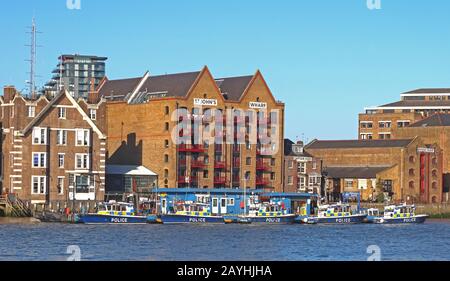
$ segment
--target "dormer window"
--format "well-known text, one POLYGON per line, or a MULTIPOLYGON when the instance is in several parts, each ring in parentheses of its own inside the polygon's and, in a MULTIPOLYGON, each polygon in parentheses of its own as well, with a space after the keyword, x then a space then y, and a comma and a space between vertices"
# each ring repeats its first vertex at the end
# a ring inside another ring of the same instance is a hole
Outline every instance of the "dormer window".
POLYGON ((90 109, 89 111, 89 115, 91 120, 96 120, 97 112, 98 111, 94 109, 90 109))

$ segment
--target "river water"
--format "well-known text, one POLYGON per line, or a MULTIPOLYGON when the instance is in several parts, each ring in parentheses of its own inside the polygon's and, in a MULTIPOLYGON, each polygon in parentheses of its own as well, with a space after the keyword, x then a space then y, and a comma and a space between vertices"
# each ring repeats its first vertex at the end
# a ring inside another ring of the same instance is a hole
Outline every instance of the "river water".
POLYGON ((19 260, 34 261, 61 261, 78 255, 84 261, 166 261, 170 260, 183 261, 191 260, 222 261, 310 261, 363 261, 375 256, 385 260, 450 260, 450 220, 437 221, 432 219, 424 224, 414 225, 372 225, 368 224, 350 225, 169 225, 101 225, 97 226, 62 224, 16 224, 0 225, 0 260, 15 261, 19 260))

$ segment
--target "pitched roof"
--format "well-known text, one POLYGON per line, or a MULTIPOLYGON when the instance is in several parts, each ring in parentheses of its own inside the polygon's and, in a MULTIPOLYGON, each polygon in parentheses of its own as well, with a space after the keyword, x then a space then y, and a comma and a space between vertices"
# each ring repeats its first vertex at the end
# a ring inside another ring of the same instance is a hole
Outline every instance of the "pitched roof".
POLYGON ((225 78, 215 79, 216 83, 219 88, 224 96, 226 100, 239 101, 241 98, 244 92, 250 83, 253 77, 254 76, 249 76, 229 77, 225 78))
POLYGON ((329 178, 339 178, 360 179, 372 179, 376 178, 377 174, 383 171, 392 167, 393 166, 356 166, 352 167, 342 166, 338 166, 334 167, 327 167, 323 169, 327 174, 326 176, 329 178))
POLYGON ((327 149, 348 148, 379 148, 405 147, 413 141, 413 139, 392 139, 390 140, 322 140, 315 140, 308 144, 304 149, 327 149))
POLYGON ((303 152, 301 153, 295 153, 292 148, 293 144, 294 145, 296 144, 289 139, 284 139, 284 155, 287 156, 296 156, 311 157, 313 156, 303 149, 303 152))
POLYGON ((100 87, 99 92, 99 97, 104 97, 110 100, 123 100, 125 96, 134 91, 138 85, 142 78, 143 77, 138 77, 134 78, 123 79, 111 80, 106 80, 104 84, 100 87))
POLYGON ((421 88, 419 89, 409 91, 402 94, 420 94, 445 93, 450 93, 450 88, 421 88))
POLYGON ((446 126, 450 126, 450 114, 437 113, 425 119, 419 121, 410 125, 409 127, 433 127, 446 126))
POLYGON ((200 70, 195 72, 190 72, 182 73, 170 74, 155 76, 150 76, 143 84, 136 95, 130 103, 140 103, 148 101, 151 97, 151 95, 159 95, 163 94, 165 98, 166 97, 185 97, 188 93, 190 89, 200 74, 200 70))
POLYGON ((431 101, 423 100, 404 100, 396 102, 387 104, 380 106, 381 107, 429 107, 450 106, 450 100, 435 100, 431 101))

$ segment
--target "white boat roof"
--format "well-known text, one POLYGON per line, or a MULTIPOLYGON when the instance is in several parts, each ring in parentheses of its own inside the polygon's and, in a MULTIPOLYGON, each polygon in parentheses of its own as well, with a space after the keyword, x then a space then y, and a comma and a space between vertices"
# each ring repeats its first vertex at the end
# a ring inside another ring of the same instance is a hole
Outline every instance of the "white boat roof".
POLYGON ((106 168, 106 174, 119 175, 126 175, 145 176, 156 176, 158 175, 154 172, 143 166, 129 165, 107 165, 106 168))

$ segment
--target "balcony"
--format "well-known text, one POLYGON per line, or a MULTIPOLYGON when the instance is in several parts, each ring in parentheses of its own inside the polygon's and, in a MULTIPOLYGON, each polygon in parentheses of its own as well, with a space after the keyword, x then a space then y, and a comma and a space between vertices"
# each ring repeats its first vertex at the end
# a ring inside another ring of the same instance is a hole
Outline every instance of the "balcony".
POLYGON ((271 149, 267 148, 257 148, 256 153, 259 156, 271 156, 273 155, 273 151, 271 149))
POLYGON ((204 169, 207 165, 203 162, 205 161, 193 160, 191 163, 191 168, 198 169, 204 169))
POLYGON ((226 163, 223 161, 215 161, 214 166, 215 169, 225 169, 226 167, 226 163))
POLYGON ((198 181, 198 177, 194 176, 181 176, 179 177, 178 178, 178 183, 183 184, 187 184, 194 183, 198 181))
POLYGON ((178 147, 178 151, 181 152, 187 152, 200 153, 204 153, 205 151, 205 149, 203 145, 192 145, 180 144, 178 147))
POLYGON ((270 165, 269 165, 263 161, 259 160, 260 161, 257 161, 256 165, 256 169, 260 171, 271 171, 271 169, 270 165))
POLYGON ((219 185, 225 185, 226 183, 226 178, 224 177, 215 177, 214 180, 214 184, 219 185))
POLYGON ((256 185, 259 186, 268 186, 270 183, 270 181, 262 177, 257 177, 256 180, 256 185))

